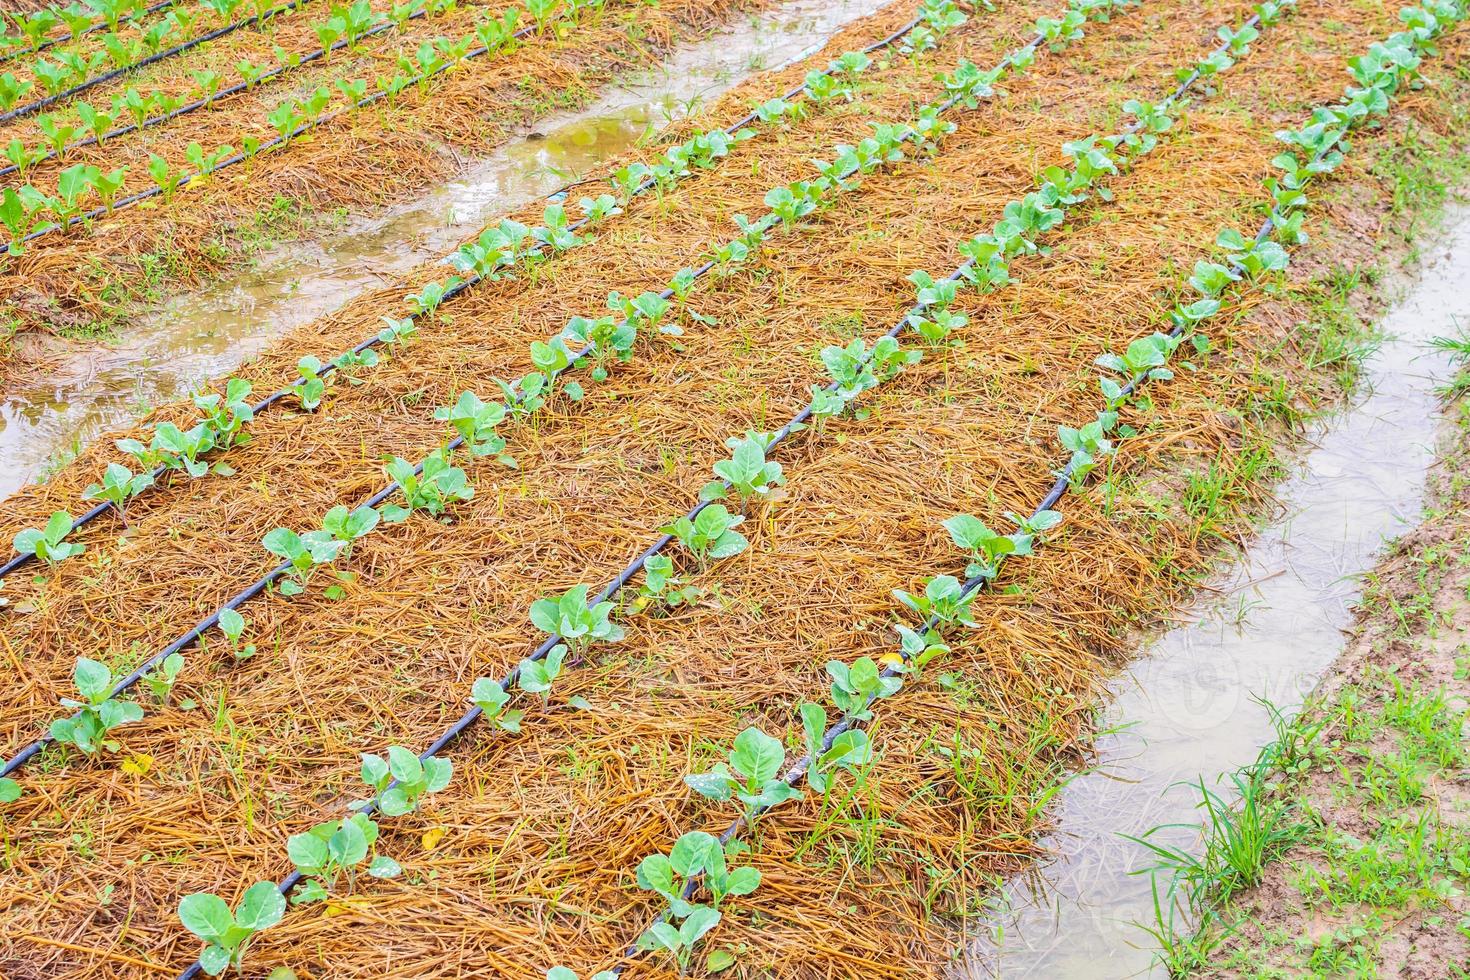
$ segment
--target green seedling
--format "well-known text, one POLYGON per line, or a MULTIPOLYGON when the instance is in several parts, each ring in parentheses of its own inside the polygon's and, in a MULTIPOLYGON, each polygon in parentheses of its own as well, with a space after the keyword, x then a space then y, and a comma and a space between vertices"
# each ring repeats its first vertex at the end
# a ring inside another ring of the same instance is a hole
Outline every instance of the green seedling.
POLYGON ((940 626, 959 624, 974 628, 979 624, 973 619, 972 604, 979 591, 964 592, 962 584, 953 576, 941 575, 927 579, 923 595, 913 595, 902 590, 894 590, 893 594, 901 603, 926 619, 933 617, 940 626))
POLYGON ((448 422, 464 441, 473 456, 495 456, 498 461, 513 468, 517 466, 515 459, 505 452, 506 440, 497 433, 497 427, 504 421, 506 413, 504 404, 499 402, 484 402, 474 392, 464 391, 453 406, 446 406, 435 409, 434 418, 448 422))
MULTIPOLYGON (((895 628, 899 635, 901 655, 894 667, 908 674, 917 674, 930 662, 949 653, 950 648, 935 630, 919 632, 901 624, 896 624, 895 628)), ((890 662, 891 655, 884 657, 884 662, 890 662)))
POLYGON ((423 510, 434 517, 443 514, 449 503, 458 500, 471 500, 476 489, 469 485, 465 471, 452 465, 448 453, 441 449, 427 455, 417 467, 400 457, 394 456, 384 467, 386 475, 398 485, 406 505, 390 505, 382 508, 382 519, 389 523, 398 523, 407 519, 414 510, 423 510))
POLYGON ((800 798, 802 792, 781 778, 781 770, 786 756, 781 741, 750 726, 737 736, 725 762, 717 763, 709 772, 687 775, 684 780, 689 787, 706 798, 722 802, 734 796, 743 804, 746 822, 753 823, 759 813, 790 800, 800 798))
POLYGON ((682 577, 676 574, 672 559, 663 555, 654 555, 645 560, 644 567, 644 581, 632 606, 634 612, 640 611, 655 603, 671 609, 694 602, 703 592, 698 586, 686 584, 682 577))
POLYGON ((767 444, 752 433, 743 438, 733 438, 726 443, 733 450, 730 458, 715 463, 712 470, 719 479, 705 485, 700 492, 700 500, 709 501, 724 499, 732 489, 744 507, 752 499, 766 496, 776 487, 786 483, 780 463, 766 459, 767 444))
POLYGON ((232 911, 227 903, 216 895, 205 893, 190 894, 182 899, 178 913, 183 926, 206 945, 199 957, 200 965, 207 974, 217 977, 230 967, 239 968, 251 939, 260 932, 277 924, 283 918, 287 902, 272 881, 261 881, 251 886, 244 894, 237 910, 232 911))
POLYGON ((490 678, 479 678, 472 685, 471 702, 481 710, 486 721, 496 728, 517 734, 521 732, 521 723, 524 711, 516 709, 505 709, 511 696, 498 681, 490 678))
POLYGON ((721 916, 718 911, 706 906, 696 906, 678 927, 670 923, 661 921, 653 923, 638 939, 638 947, 645 951, 665 951, 675 959, 681 973, 688 969, 696 944, 719 923, 721 916))
POLYGON ((252 389, 250 382, 237 378, 229 378, 224 394, 217 393, 199 394, 193 397, 194 404, 203 414, 203 424, 212 436, 216 448, 225 449, 250 443, 250 435, 244 430, 254 419, 253 407, 246 401, 252 389))
MULTIPOLYGON (((295 888, 291 904, 306 904, 325 900, 341 875, 346 874, 350 885, 354 880, 356 867, 368 859, 379 836, 378 825, 365 814, 356 813, 346 818, 319 823, 306 832, 289 836, 286 853, 298 872, 308 879, 295 888)), ((373 857, 368 869, 369 875, 376 878, 391 878, 401 874, 402 868, 390 858, 380 855, 373 857)))
POLYGON ((892 696, 902 685, 901 677, 884 675, 877 663, 868 657, 860 657, 851 665, 835 660, 827 662, 825 669, 832 681, 831 692, 834 703, 847 719, 864 721, 872 719, 871 701, 892 696))
POLYGON ((327 385, 321 373, 324 366, 320 360, 311 354, 301 358, 297 363, 298 381, 290 387, 291 392, 297 397, 303 409, 307 411, 314 411, 321 403, 327 385))
POLYGON ((578 316, 569 321, 563 333, 565 338, 591 347, 595 365, 590 375, 594 381, 604 381, 608 375, 608 364, 614 359, 626 363, 631 359, 633 346, 637 335, 637 328, 631 318, 619 321, 612 316, 607 316, 591 319, 578 316))
POLYGON ((692 831, 684 834, 675 842, 668 855, 650 854, 641 861, 636 872, 636 879, 640 888, 658 895, 668 901, 670 916, 676 919, 686 919, 702 910, 715 910, 726 897, 752 894, 759 886, 761 877, 757 869, 746 867, 731 869, 728 860, 735 855, 733 848, 729 851, 713 835, 700 831, 692 831), (684 896, 694 882, 701 884, 711 897, 711 906, 693 905, 684 896))
POLYGON ((708 562, 738 555, 749 546, 748 539, 733 529, 745 521, 743 517, 731 514, 720 504, 711 504, 702 508, 692 520, 683 516, 659 529, 663 533, 672 535, 692 553, 703 568, 708 562))
MULTIPOLYGON (((546 980, 578 980, 576 973, 568 968, 557 965, 546 972, 546 980)), ((618 980, 619 974, 612 970, 600 971, 592 976, 589 980, 618 980)))
POLYGON ((164 659, 157 668, 144 676, 143 681, 148 687, 156 702, 163 704, 167 702, 169 695, 185 665, 185 658, 180 653, 173 653, 164 659))
POLYGON ((65 538, 73 531, 73 518, 65 511, 56 511, 51 514, 43 529, 26 528, 20 531, 13 537, 13 547, 18 553, 35 555, 50 567, 66 559, 80 554, 86 549, 80 544, 66 542, 65 538))
POLYGON ((87 755, 92 755, 103 749, 113 753, 120 747, 116 741, 107 737, 112 730, 122 725, 142 721, 143 708, 135 703, 116 700, 112 695, 113 673, 105 664, 85 658, 79 658, 74 669, 73 680, 82 700, 62 698, 63 706, 78 709, 72 717, 53 720, 50 727, 50 736, 59 744, 70 745, 87 755))
POLYGON ((529 612, 530 620, 536 627, 549 635, 558 636, 574 656, 581 656, 592 644, 619 642, 624 638, 624 629, 609 620, 615 605, 608 599, 588 607, 588 585, 576 585, 558 597, 539 599, 532 603, 529 612))
POLYGON ((452 764, 449 760, 436 757, 421 760, 411 751, 400 746, 391 746, 388 750, 388 760, 373 754, 363 754, 361 778, 375 793, 373 800, 354 801, 350 808, 360 811, 376 799, 379 810, 385 815, 393 817, 405 815, 417 809, 422 799, 429 794, 439 792, 447 786, 452 776, 452 764))
POLYGON ((333 562, 346 546, 346 542, 334 539, 326 530, 312 530, 299 535, 290 529, 279 527, 267 533, 261 541, 267 551, 283 559, 286 564, 286 578, 280 579, 279 588, 282 595, 293 596, 302 593, 311 574, 317 567, 333 562))
POLYGON ((371 506, 363 505, 351 510, 346 505, 334 505, 323 517, 323 530, 335 540, 343 544, 342 554, 346 557, 350 557, 353 543, 371 532, 378 525, 381 514, 371 506))
POLYGON ((823 747, 828 718, 824 707, 810 702, 800 704, 799 712, 802 720, 804 744, 809 761, 806 776, 807 782, 816 793, 825 794, 831 787, 838 771, 856 772, 872 758, 871 744, 867 733, 860 729, 850 729, 835 736, 830 746, 823 747))
POLYGON ((391 346, 399 344, 408 344, 417 338, 418 328, 417 321, 411 317, 396 319, 385 316, 381 319, 385 325, 376 336, 380 343, 391 346))
MULTIPOLYGON (((1134 340, 1122 355, 1107 353, 1095 358, 1096 365, 1122 374, 1125 383, 1147 380, 1171 380, 1175 375, 1167 366, 1168 359, 1177 347, 1181 339, 1156 332, 1149 336, 1134 340)), ((1101 378, 1100 385, 1110 412, 1118 409, 1126 399, 1122 384, 1110 378, 1101 378)))
POLYGON ((254 643, 242 645, 241 641, 247 625, 245 618, 235 609, 226 607, 220 610, 218 617, 218 626, 228 643, 233 656, 239 661, 255 656, 257 649, 254 643))
POLYGON ((979 519, 970 514, 958 514, 942 522, 956 546, 970 554, 971 561, 966 570, 967 579, 978 577, 989 580, 997 574, 1001 562, 1006 556, 1030 554, 1032 540, 1025 534, 1002 535, 993 531, 979 519))
POLYGON ((1100 460, 1114 451, 1113 443, 1105 435, 1111 419, 1108 412, 1105 415, 1077 429, 1066 426, 1058 426, 1058 438, 1061 445, 1071 453, 1067 470, 1070 488, 1077 492, 1081 491, 1087 478, 1100 460))

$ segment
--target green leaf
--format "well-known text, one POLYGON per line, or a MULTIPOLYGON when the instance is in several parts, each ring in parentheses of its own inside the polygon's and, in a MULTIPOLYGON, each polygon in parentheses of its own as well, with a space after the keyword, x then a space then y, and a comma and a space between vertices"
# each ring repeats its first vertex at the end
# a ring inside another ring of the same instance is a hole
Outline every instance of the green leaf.
POLYGON ((730 759, 731 765, 748 778, 764 784, 777 776, 785 758, 784 749, 780 741, 752 726, 744 730, 736 737, 730 759))
POLYGON ((280 921, 284 914, 286 906, 285 898, 280 892, 273 881, 260 881, 253 885, 245 892, 235 916, 239 926, 255 932, 272 927, 280 921))
POLYGON ((719 949, 711 952, 706 960, 706 970, 710 973, 719 973, 736 964, 736 956, 727 949, 719 949))
POLYGON ((206 943, 211 943, 227 934, 235 926, 235 920, 227 903, 220 897, 207 893, 195 893, 184 897, 181 901, 178 912, 180 920, 187 930, 206 943))

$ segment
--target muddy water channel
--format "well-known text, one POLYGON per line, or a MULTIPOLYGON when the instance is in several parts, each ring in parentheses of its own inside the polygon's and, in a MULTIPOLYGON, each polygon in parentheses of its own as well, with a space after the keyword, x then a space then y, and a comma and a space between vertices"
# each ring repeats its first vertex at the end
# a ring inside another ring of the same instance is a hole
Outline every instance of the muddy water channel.
POLYGON ((173 302, 158 314, 128 328, 122 342, 103 352, 63 359, 43 381, 0 395, 0 500, 45 475, 48 467, 106 432, 128 424, 156 404, 183 396, 210 379, 228 374, 284 332, 336 309, 361 290, 379 287, 419 263, 444 256, 489 219, 557 191, 568 182, 599 173, 603 162, 751 75, 801 59, 824 45, 843 26, 884 6, 889 0, 793 0, 696 43, 677 48, 657 71, 627 79, 599 102, 578 112, 544 120, 534 132, 513 141, 456 180, 368 220, 356 220, 312 243, 284 248, 258 258, 249 272, 173 302))
MULTIPOLYGON (((1213 786, 1224 775, 1250 762, 1273 735, 1268 713, 1253 697, 1262 696, 1282 708, 1295 709, 1340 651, 1361 581, 1383 543, 1418 522, 1434 441, 1442 436, 1434 391, 1452 372, 1427 346, 1430 339, 1470 325, 1470 212, 1462 212, 1441 241, 1426 251, 1422 275, 1380 325, 1386 340, 1364 368, 1364 397, 1313 432, 1296 473, 1280 489, 1281 511, 1236 565, 1212 584, 1207 596, 1113 683, 1103 727, 1116 731, 1098 741, 1100 767, 1072 781, 1059 798, 1053 860, 1005 890, 960 976, 1089 980, 1168 976, 1154 965, 1153 940, 1136 925, 1154 921, 1149 876, 1130 874, 1153 863, 1141 847, 1125 838, 1164 824, 1199 825, 1197 780, 1213 786)), ((1154 837, 1199 853, 1198 832, 1172 828, 1154 837)))

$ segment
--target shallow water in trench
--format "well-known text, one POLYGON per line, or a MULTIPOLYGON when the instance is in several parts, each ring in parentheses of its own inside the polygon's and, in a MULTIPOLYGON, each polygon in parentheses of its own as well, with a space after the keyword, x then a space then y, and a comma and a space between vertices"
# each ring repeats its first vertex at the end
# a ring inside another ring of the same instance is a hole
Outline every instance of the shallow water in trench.
MULTIPOLYGON (((1251 697, 1262 695, 1280 708, 1296 709, 1341 649, 1363 573, 1371 569, 1381 545, 1418 522, 1427 472, 1440 426, 1434 389, 1453 373, 1426 342, 1470 325, 1470 211, 1457 213, 1443 239, 1425 250, 1422 276, 1380 323, 1386 340, 1364 369, 1366 396, 1316 429, 1295 473, 1279 488, 1281 510, 1237 564, 1212 582, 1208 595, 1113 682, 1103 727, 1125 729, 1098 740, 1099 767, 1071 781, 1057 802, 1058 832, 1046 842, 1056 857, 1007 888, 958 976, 1095 980, 1168 976, 1153 964, 1155 945, 1137 924, 1154 921, 1149 876, 1129 874, 1153 863, 1143 848, 1119 835, 1140 835, 1161 824, 1199 825, 1198 789, 1183 784, 1203 778, 1207 785, 1251 761, 1273 735, 1267 711, 1251 697)), ((1153 835, 1156 840, 1200 853, 1198 832, 1183 828, 1153 835)))
MULTIPOLYGON (((568 181, 599 172, 601 163, 757 72, 781 67, 819 50, 842 26, 884 7, 891 0, 793 0, 719 32, 703 42, 680 46, 657 68, 624 80, 597 102, 581 110, 543 120, 532 134, 511 141, 458 179, 369 220, 356 220, 313 243, 288 247, 259 257, 250 271, 169 303, 162 312, 127 328, 123 342, 103 351, 63 357, 44 378, 0 395, 0 501, 46 474, 48 468, 104 433, 125 426, 157 404, 181 397, 209 380, 230 373, 280 335, 340 307, 355 294, 393 282, 398 274, 449 252, 486 221, 556 191, 568 181)), ((590 186, 571 191, 573 199, 593 190, 590 186)), ((324 359, 337 351, 316 351, 324 359)))

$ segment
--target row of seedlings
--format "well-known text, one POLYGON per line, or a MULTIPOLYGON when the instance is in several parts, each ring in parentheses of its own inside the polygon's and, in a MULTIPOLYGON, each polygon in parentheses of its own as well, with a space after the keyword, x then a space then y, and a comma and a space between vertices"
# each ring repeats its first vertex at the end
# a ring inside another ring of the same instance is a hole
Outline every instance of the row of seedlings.
MULTIPOLYGON (((728 275, 756 255, 765 236, 828 203, 835 194, 853 189, 852 177, 905 157, 899 149, 912 143, 924 153, 955 128, 938 117, 957 105, 975 106, 1007 68, 1019 72, 1030 65, 1042 33, 986 73, 963 61, 953 74, 941 77, 949 98, 920 110, 916 125, 878 124, 876 136, 839 149, 840 164, 818 163, 820 178, 772 188, 766 197, 773 210, 756 222, 737 215, 741 235, 715 248, 701 266, 679 270, 664 290, 631 297, 609 294, 609 306, 626 317, 572 318, 564 332, 530 348, 534 371, 510 382, 497 381, 505 401, 486 403, 472 392, 435 412, 457 435, 415 464, 395 456, 384 469, 391 481, 355 509, 339 504, 324 516, 321 528, 300 533, 288 528, 273 529, 261 543, 282 562, 115 683, 104 666, 83 658, 76 669, 95 681, 94 692, 71 719, 57 719, 48 735, 31 742, 0 768, 0 777, 8 777, 53 742, 63 741, 91 755, 108 744, 101 718, 108 711, 123 724, 138 720, 130 710, 125 718, 115 713, 122 694, 161 670, 175 677, 183 666, 182 651, 218 626, 237 656, 254 648, 241 640, 247 624, 237 608, 273 588, 287 596, 302 595, 311 576, 349 552, 352 542, 376 529, 381 521, 397 523, 419 508, 437 516, 453 501, 470 499, 474 492, 464 471, 453 464, 453 453, 467 445, 474 456, 493 455, 503 463, 514 464, 497 429, 504 423, 524 421, 545 407, 558 391, 574 402, 582 399, 582 385, 561 377, 587 358, 594 362, 593 379, 604 377, 608 364, 629 358, 640 329, 644 335, 680 329, 664 323, 675 299, 682 307, 696 281, 710 274, 728 275), (95 736, 80 743, 69 737, 72 723, 82 719, 95 736), (401 490, 408 506, 378 507, 401 490), (576 352, 567 345, 569 338, 583 344, 576 352)), ((1095 17, 1124 6, 1104 0, 1086 0, 1095 17)), ((1075 25, 1068 39, 1052 43, 1058 49, 1083 36, 1075 25)), ((531 659, 546 657, 550 645, 531 659)))
POLYGON ((96 165, 78 164, 59 173, 56 195, 48 195, 27 182, 18 189, 7 187, 0 196, 0 222, 11 235, 6 255, 20 254, 27 243, 156 198, 168 202, 181 188, 201 185, 217 172, 285 147, 305 133, 383 100, 392 108, 402 93, 415 87, 423 94, 435 79, 475 58, 511 52, 523 39, 574 25, 585 11, 600 11, 606 0, 520 0, 526 10, 533 11, 533 22, 517 29, 520 8, 511 8, 498 17, 482 9, 474 30, 457 38, 439 37, 421 44, 412 56, 399 56, 394 74, 376 76, 377 91, 369 93, 367 79, 338 79, 337 90, 346 103, 332 110, 334 92, 324 84, 302 99, 288 98, 267 114, 267 121, 277 135, 264 139, 244 135, 239 150, 227 143, 208 152, 195 143, 186 148, 187 166, 176 168, 156 154, 151 154, 147 173, 153 186, 119 197, 131 168, 124 166, 105 173, 96 165))
MULTIPOLYGON (((546 696, 570 659, 585 655, 592 644, 619 640, 623 631, 612 619, 615 595, 642 569, 645 577, 633 608, 654 602, 678 605, 696 588, 678 576, 671 559, 659 553, 674 540, 680 542, 703 569, 709 562, 741 553, 749 543, 736 529, 744 518, 711 501, 734 495, 745 509, 785 480, 779 463, 766 457, 771 448, 814 418, 819 422, 842 413, 857 397, 918 359, 920 352, 902 350, 896 336, 906 326, 923 336, 921 326, 941 311, 936 303, 920 303, 870 352, 862 345, 826 348, 821 356, 834 380, 826 388, 813 387, 814 403, 776 433, 748 433, 743 439, 731 439, 732 456, 713 467, 718 478, 703 490, 701 503, 662 529, 663 535, 589 602, 586 585, 535 602, 530 612, 532 623, 550 635, 504 679, 479 678, 471 690, 474 707, 420 756, 398 745, 389 749, 388 759, 364 756, 363 780, 385 794, 393 793, 404 779, 410 799, 384 796, 380 810, 391 817, 409 812, 422 795, 448 784, 453 767, 437 753, 479 719, 506 731, 519 731, 523 712, 508 707, 514 690, 546 696)), ((294 892, 293 900, 317 900, 327 895, 319 864, 295 861, 296 871, 279 885, 260 881, 246 893, 251 903, 267 902, 285 908, 285 895, 294 892)), ((1116 144, 1152 148, 1155 133, 1168 128, 1160 108, 1143 108, 1145 136, 1118 139, 1116 144)), ((649 862, 649 873, 661 880, 651 867, 681 867, 699 839, 691 835, 668 857, 649 862)), ((737 745, 737 755, 767 755, 774 740, 757 732, 744 735, 737 745)), ((720 894, 741 894, 759 880, 751 868, 732 871, 720 894)), ((862 755, 861 736, 855 736, 826 759, 836 769, 840 756, 856 764, 862 755)), ((703 781, 713 794, 737 792, 737 781, 722 769, 703 781)), ((811 704, 802 710, 809 728, 820 735, 825 724, 825 710, 811 704)), ((1242 53, 1255 34, 1254 18, 1229 41, 1242 53)), ((322 841, 343 830, 345 821, 327 821, 311 831, 322 841)), ((865 686, 865 667, 860 665, 840 682, 856 690, 865 686)), ((202 893, 191 900, 229 909, 220 897, 202 893)), ((345 868, 334 864, 330 880, 334 882, 345 868)), ((1079 191, 1087 182, 1074 179, 1070 186, 1079 191)), ((1093 179, 1111 170, 1087 170, 1093 179)), ((196 918, 180 911, 187 925, 196 918)), ((747 782, 746 792, 760 793, 747 782)), ((363 819, 361 810, 348 821, 363 819)))
MULTIPOLYGON (((271 68, 242 59, 234 66, 241 80, 228 84, 218 71, 191 72, 193 85, 186 96, 161 88, 145 91, 133 86, 112 97, 108 108, 100 109, 85 101, 77 101, 68 111, 36 115, 35 124, 40 136, 32 145, 18 138, 9 141, 3 152, 8 164, 0 168, 0 178, 15 175, 24 180, 32 168, 56 160, 64 160, 68 153, 164 124, 243 92, 251 91, 302 66, 329 59, 334 52, 345 49, 356 51, 363 41, 404 27, 411 21, 440 15, 456 9, 457 0, 416 0, 391 6, 387 12, 373 10, 368 0, 355 0, 351 6, 333 5, 323 20, 310 23, 322 47, 301 54, 277 49, 279 64, 271 68)), ((338 79, 335 86, 346 95, 357 89, 357 80, 338 79)), ((520 8, 510 8, 509 15, 516 21, 520 8)), ((0 80, 0 105, 7 92, 0 80)))
POLYGON ((19 10, 7 12, 0 18, 0 25, 11 24, 14 28, 13 33, 8 27, 0 32, 0 62, 10 62, 77 39, 91 33, 104 30, 116 33, 124 23, 134 24, 142 18, 166 11, 175 5, 176 0, 161 0, 149 7, 146 0, 91 0, 87 3, 74 0, 65 7, 47 6, 33 11, 19 10), (59 26, 66 26, 66 31, 59 35, 51 33, 59 26))
POLYGON ((136 38, 114 30, 103 36, 103 49, 87 55, 71 51, 58 52, 54 62, 41 57, 31 65, 34 80, 17 79, 12 71, 0 75, 0 124, 38 113, 100 85, 181 54, 245 28, 263 27, 307 4, 311 0, 291 0, 274 7, 265 0, 253 0, 247 7, 243 0, 200 0, 200 9, 175 8, 136 38), (164 48, 175 31, 180 35, 189 34, 199 16, 224 21, 220 26, 164 48), (30 102, 16 104, 37 88, 47 94, 30 102), (250 14, 236 19, 237 12, 250 14), (104 70, 110 62, 114 67, 104 70))
MULTIPOLYGON (((656 163, 624 165, 609 178, 610 192, 579 199, 580 218, 571 221, 564 204, 554 202, 543 211, 543 225, 532 227, 505 219, 456 251, 445 260, 457 274, 429 283, 407 298, 407 315, 384 318, 385 326, 338 356, 324 360, 309 354, 298 362, 298 379, 253 404, 247 401, 253 388, 244 379, 230 378, 222 392, 201 392, 194 400, 203 417, 187 430, 167 422, 155 426, 150 441, 122 440, 117 446, 141 466, 140 473, 121 463, 109 464, 100 481, 86 489, 83 498, 99 502, 74 520, 67 511, 54 512, 45 527, 22 530, 15 538, 15 552, 0 569, 0 580, 37 558, 49 565, 81 553, 84 547, 66 539, 96 519, 112 512, 124 520, 127 503, 174 471, 200 478, 216 470, 204 457, 250 441, 249 426, 260 413, 288 403, 310 412, 321 406, 334 373, 355 375, 382 362, 379 353, 411 341, 442 305, 481 283, 497 281, 592 240, 581 233, 620 213, 633 199, 654 190, 666 191, 691 174, 715 167, 735 145, 757 135, 751 124, 771 125, 805 117, 804 99, 825 107, 852 99, 872 54, 907 39, 912 51, 927 51, 965 19, 952 0, 923 0, 918 16, 885 37, 836 59, 826 69, 809 71, 802 82, 721 129, 701 132, 665 151, 656 163)), ((567 197, 568 187, 548 195, 555 202, 567 197)))
MULTIPOLYGON (((624 956, 647 950, 666 950, 680 966, 688 964, 694 946, 720 922, 719 902, 728 896, 747 894, 760 884, 755 868, 730 869, 730 860, 745 849, 738 836, 771 809, 799 796, 803 779, 821 793, 838 769, 853 771, 872 762, 872 747, 863 728, 873 719, 873 706, 917 679, 924 665, 949 651, 943 633, 958 626, 974 625, 971 607, 981 591, 993 582, 1006 558, 1030 555, 1041 534, 1061 523, 1060 505, 1068 492, 1085 493, 1087 477, 1101 459, 1115 450, 1108 436, 1117 429, 1118 414, 1146 382, 1172 379, 1168 359, 1184 339, 1198 334, 1199 325, 1220 310, 1222 292, 1233 283, 1254 281, 1286 266, 1285 244, 1303 243, 1304 187, 1313 177, 1336 169, 1352 129, 1387 114, 1395 93, 1414 82, 1421 58, 1435 51, 1436 38, 1467 15, 1464 0, 1433 0, 1400 12, 1407 27, 1349 63, 1356 85, 1348 88, 1343 102, 1316 109, 1307 125, 1275 134, 1294 149, 1271 161, 1283 173, 1264 182, 1271 196, 1270 214, 1253 240, 1227 228, 1215 239, 1225 262, 1198 261, 1187 283, 1202 297, 1170 309, 1171 330, 1134 341, 1123 354, 1104 353, 1094 363, 1124 379, 1099 378, 1105 405, 1096 418, 1078 429, 1060 425, 1057 440, 1069 454, 1050 490, 1027 516, 1011 515, 1019 531, 998 536, 972 515, 958 514, 943 523, 956 546, 970 554, 965 579, 940 574, 927 579, 923 595, 895 592, 900 603, 923 618, 917 629, 899 623, 900 645, 877 662, 865 657, 852 664, 828 663, 832 699, 842 716, 828 727, 824 707, 803 702, 799 710, 806 753, 787 766, 782 742, 752 727, 737 737, 727 761, 709 773, 688 775, 685 782, 700 795, 717 800, 740 799, 745 810, 717 836, 698 831, 682 835, 668 855, 652 854, 638 866, 637 883, 668 901, 668 907, 624 956), (1097 435, 1079 440, 1078 433, 1091 428, 1097 435), (702 891, 709 904, 693 902, 702 891)), ((558 967, 547 973, 549 980, 577 980, 571 971, 558 967)), ((616 980, 622 968, 599 972, 592 980, 616 980)))

